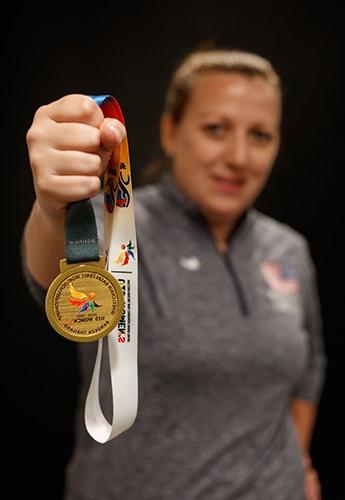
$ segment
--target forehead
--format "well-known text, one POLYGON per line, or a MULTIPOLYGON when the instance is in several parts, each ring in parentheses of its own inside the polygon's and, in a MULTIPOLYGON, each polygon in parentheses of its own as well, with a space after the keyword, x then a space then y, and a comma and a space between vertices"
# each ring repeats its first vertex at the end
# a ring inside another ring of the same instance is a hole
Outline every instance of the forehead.
POLYGON ((200 74, 194 82, 188 103, 185 110, 185 114, 192 113, 198 116, 210 114, 233 115, 241 115, 255 118, 273 121, 279 120, 281 109, 281 98, 277 89, 269 82, 259 76, 248 76, 237 73, 231 73, 210 71, 200 74))

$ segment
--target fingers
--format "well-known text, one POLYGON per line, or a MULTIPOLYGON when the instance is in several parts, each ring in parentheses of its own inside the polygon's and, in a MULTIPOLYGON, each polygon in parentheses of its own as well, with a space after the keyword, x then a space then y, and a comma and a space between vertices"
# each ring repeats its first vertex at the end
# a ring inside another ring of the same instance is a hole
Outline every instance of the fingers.
POLYGON ((76 176, 70 175, 66 176, 54 175, 49 177, 40 177, 38 183, 38 187, 40 194, 41 205, 51 213, 50 207, 47 207, 47 200, 49 200, 49 205, 54 205, 59 210, 64 207, 67 203, 93 197, 97 194, 101 186, 101 182, 99 178, 94 176, 76 176))
MULTIPOLYGON (((70 176, 99 176, 103 173, 104 167, 103 169, 104 160, 100 154, 94 154, 81 151, 69 150, 71 151, 58 151, 52 156, 50 164, 49 174, 53 175, 70 176)), ((43 177, 48 171, 47 169, 41 173, 43 177)))
POLYGON ((122 142, 126 135, 126 131, 124 126, 120 121, 110 118, 104 118, 101 110, 97 104, 85 96, 68 96, 50 105, 41 107, 36 113, 32 125, 27 134, 27 142, 29 149, 29 153, 36 145, 39 147, 49 146, 58 150, 74 150, 97 153, 101 154, 104 150, 110 153, 122 142), (85 105, 84 97, 86 98, 87 107, 85 105))
MULTIPOLYGON (((58 150, 72 150, 97 153, 101 147, 100 138, 100 133, 98 128, 86 124, 78 123, 55 123, 46 126, 51 128, 51 144, 58 150)), ((48 129, 46 133, 50 133, 48 129)))
POLYGON ((36 114, 39 119, 40 114, 45 114, 47 118, 59 125, 55 130, 56 136, 56 144, 60 144, 61 149, 73 149, 74 146, 78 149, 82 150, 89 147, 91 152, 101 145, 106 150, 111 151, 122 142, 126 135, 126 131, 124 126, 119 120, 112 118, 105 118, 101 109, 91 97, 76 94, 66 96, 52 103, 45 107, 40 108, 36 114), (72 144, 72 139, 76 140, 72 144), (80 124, 79 128, 76 124, 80 124))
POLYGON ((120 145, 126 135, 126 131, 124 125, 116 119, 104 117, 101 109, 92 98, 83 95, 73 94, 64 97, 54 102, 39 108, 35 114, 32 124, 27 134, 27 143, 31 168, 34 180, 36 195, 41 207, 52 216, 55 211, 60 210, 70 202, 95 195, 100 188, 100 177, 107 166, 114 149, 120 145))
POLYGON ((62 122, 80 123, 87 124, 94 127, 99 127, 104 119, 101 109, 91 97, 84 95, 76 94, 72 94, 63 97, 43 107, 38 110, 38 115, 42 112, 50 119, 57 123, 62 122))

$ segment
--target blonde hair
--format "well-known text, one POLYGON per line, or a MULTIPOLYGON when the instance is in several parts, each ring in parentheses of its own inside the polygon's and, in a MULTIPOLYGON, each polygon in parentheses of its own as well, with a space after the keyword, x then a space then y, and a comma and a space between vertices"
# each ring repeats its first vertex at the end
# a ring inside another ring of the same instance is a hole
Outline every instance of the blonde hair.
MULTIPOLYGON (((167 89, 163 111, 169 113, 176 124, 181 120, 182 116, 193 90, 194 83, 201 73, 212 71, 219 72, 238 73, 251 78, 258 76, 262 78, 273 86, 276 90, 278 95, 282 96, 282 88, 280 78, 275 70, 269 61, 263 57, 253 53, 240 50, 213 48, 213 46, 196 49, 191 52, 180 61, 172 75, 167 89)), ((142 170, 141 175, 141 181, 143 184, 157 181, 165 170, 169 167, 169 160, 164 154, 159 145, 157 153, 146 165, 142 170)))
POLYGON ((280 78, 270 62, 263 57, 253 53, 239 50, 221 49, 209 49, 207 50, 198 50, 188 55, 182 60, 173 74, 166 94, 164 110, 170 114, 176 123, 180 120, 193 88, 193 84, 199 75, 205 72, 215 71, 242 74, 249 77, 259 76, 272 85, 280 95, 282 92, 280 78))

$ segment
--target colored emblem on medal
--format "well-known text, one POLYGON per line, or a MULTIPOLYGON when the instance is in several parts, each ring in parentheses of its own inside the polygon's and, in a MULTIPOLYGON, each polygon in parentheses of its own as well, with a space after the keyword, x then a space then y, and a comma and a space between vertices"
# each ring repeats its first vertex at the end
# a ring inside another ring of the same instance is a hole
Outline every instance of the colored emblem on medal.
POLYGON ((96 295, 94 292, 90 292, 87 294, 84 293, 75 289, 71 282, 69 285, 69 290, 70 294, 69 301, 72 305, 78 307, 80 313, 90 310, 94 312, 96 307, 101 307, 95 301, 94 299, 96 295))
POLYGON ((80 342, 87 342, 96 340, 108 334, 115 328, 121 317, 124 305, 123 293, 119 283, 108 271, 94 263, 83 263, 76 265, 66 265, 62 260, 61 265, 62 272, 53 282, 49 288, 46 298, 46 313, 51 324, 57 332, 68 339, 80 342))

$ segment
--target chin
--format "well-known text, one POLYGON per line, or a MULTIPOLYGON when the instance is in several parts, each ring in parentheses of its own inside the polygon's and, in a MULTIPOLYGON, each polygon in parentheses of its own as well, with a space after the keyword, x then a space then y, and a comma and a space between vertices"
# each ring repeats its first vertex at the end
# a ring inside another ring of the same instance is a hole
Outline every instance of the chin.
POLYGON ((242 206, 237 203, 221 203, 217 203, 204 205, 203 210, 204 215, 208 218, 221 221, 222 220, 226 221, 230 220, 234 220, 241 216, 246 210, 246 207, 242 206))

